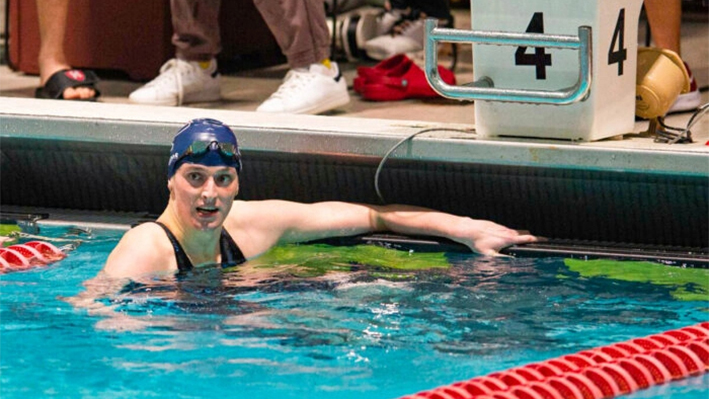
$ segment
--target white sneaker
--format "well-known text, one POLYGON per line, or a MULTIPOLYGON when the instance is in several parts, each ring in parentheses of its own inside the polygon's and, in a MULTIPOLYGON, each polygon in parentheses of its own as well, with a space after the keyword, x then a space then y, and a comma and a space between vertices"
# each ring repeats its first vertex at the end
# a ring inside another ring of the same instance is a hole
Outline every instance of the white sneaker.
POLYGON ((335 62, 331 62, 329 68, 321 63, 312 64, 308 69, 292 69, 287 74, 278 90, 259 106, 256 111, 261 112, 280 113, 316 114, 331 110, 349 103, 350 99, 348 94, 346 82, 335 62))
POLYGON ((364 47, 368 56, 373 59, 378 60, 383 60, 398 54, 419 52, 423 50, 423 20, 419 20, 413 21, 403 30, 402 34, 392 36, 391 34, 382 35, 366 42, 364 47))
POLYGON ((134 103, 157 105, 179 106, 187 103, 216 101, 220 100, 220 76, 217 70, 216 60, 212 59, 206 68, 201 67, 199 62, 182 60, 175 58, 165 63, 160 70, 160 74, 154 79, 129 95, 129 100, 134 103))

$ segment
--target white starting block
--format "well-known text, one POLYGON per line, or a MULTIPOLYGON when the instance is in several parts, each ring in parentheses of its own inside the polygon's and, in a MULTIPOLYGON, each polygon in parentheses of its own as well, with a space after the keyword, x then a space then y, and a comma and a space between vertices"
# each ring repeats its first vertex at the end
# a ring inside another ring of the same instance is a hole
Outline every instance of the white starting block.
POLYGON ((634 129, 638 22, 642 0, 587 1, 567 0, 472 0, 472 31, 437 28, 435 19, 426 20, 425 68, 428 81, 435 90, 445 97, 463 100, 476 100, 475 109, 476 131, 482 136, 509 136, 559 139, 577 141, 591 141, 630 132, 634 129), (441 80, 437 72, 437 42, 473 43, 473 63, 474 83, 462 86, 451 86, 441 80))

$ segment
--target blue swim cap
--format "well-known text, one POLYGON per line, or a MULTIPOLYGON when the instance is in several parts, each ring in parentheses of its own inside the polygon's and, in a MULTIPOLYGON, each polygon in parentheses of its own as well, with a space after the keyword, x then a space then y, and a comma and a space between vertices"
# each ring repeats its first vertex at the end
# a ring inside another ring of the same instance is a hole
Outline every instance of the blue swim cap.
POLYGON ((208 166, 223 166, 234 167, 239 174, 241 170, 240 154, 236 137, 232 130, 226 125, 220 121, 212 119, 203 118, 193 120, 180 129, 173 140, 168 163, 168 179, 172 177, 182 163, 193 163, 208 166))

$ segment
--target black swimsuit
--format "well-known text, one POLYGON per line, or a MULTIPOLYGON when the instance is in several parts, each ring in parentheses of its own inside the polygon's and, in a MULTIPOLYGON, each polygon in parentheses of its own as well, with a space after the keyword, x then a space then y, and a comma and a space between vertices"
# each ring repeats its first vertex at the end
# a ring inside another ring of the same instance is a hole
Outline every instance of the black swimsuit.
MULTIPOLYGON (((221 264, 222 267, 231 267, 245 262, 246 260, 239 247, 225 229, 222 229, 219 245, 222 259, 221 264)), ((163 228, 172 244, 174 251, 179 271, 184 272, 193 269, 193 265, 180 244, 174 235, 164 224, 158 221, 154 222, 163 228)))

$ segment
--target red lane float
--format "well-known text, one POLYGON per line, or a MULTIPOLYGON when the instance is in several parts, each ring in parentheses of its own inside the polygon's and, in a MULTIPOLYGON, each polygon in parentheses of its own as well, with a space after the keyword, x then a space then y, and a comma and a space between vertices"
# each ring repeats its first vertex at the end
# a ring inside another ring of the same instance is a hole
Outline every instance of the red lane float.
POLYGON ((655 385, 707 372, 709 368, 709 321, 683 328, 580 352, 483 376, 403 397, 401 399, 595 399, 613 398, 655 385))
POLYGON ((0 256, 5 260, 8 265, 8 270, 19 269, 17 270, 30 268, 29 260, 19 252, 12 248, 9 247, 5 248, 0 248, 0 256))
POLYGON ((24 244, 25 245, 34 248, 40 252, 46 257, 54 261, 62 259, 67 256, 64 252, 52 244, 47 242, 39 241, 31 241, 24 244))
POLYGON ((45 257, 36 249, 30 246, 25 245, 21 244, 11 245, 9 248, 18 252, 23 256, 31 263, 37 263, 42 265, 46 264, 50 261, 45 257))
POLYGON ((4 248, 0 248, 0 274, 16 271, 25 270, 36 267, 45 266, 55 261, 62 259, 66 256, 59 248, 47 242, 39 241, 32 241, 22 244, 17 244, 4 248))

